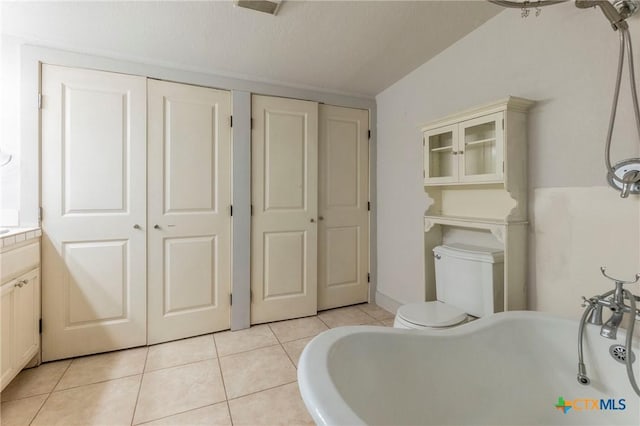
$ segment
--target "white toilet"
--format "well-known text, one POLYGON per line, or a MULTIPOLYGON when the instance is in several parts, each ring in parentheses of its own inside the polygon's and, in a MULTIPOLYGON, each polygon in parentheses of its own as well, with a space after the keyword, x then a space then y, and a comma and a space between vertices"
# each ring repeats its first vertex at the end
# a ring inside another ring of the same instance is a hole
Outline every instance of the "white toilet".
POLYGON ((458 325, 476 317, 481 317, 503 310, 503 294, 504 273, 503 269, 504 255, 502 250, 484 247, 459 244, 440 245, 433 249, 435 266, 436 294, 437 301, 413 303, 401 306, 396 313, 394 327, 408 329, 437 329, 458 325))

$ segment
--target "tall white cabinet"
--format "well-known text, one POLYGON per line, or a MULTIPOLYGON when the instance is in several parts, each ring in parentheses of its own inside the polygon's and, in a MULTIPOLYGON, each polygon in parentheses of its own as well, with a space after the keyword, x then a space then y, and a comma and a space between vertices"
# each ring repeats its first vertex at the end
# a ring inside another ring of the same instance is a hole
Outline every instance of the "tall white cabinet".
POLYGON ((527 112, 534 102, 522 98, 511 97, 451 115, 422 127, 424 160, 424 187, 432 202, 424 217, 425 245, 425 300, 435 300, 435 271, 432 251, 435 246, 448 242, 460 242, 473 245, 490 245, 504 250, 504 310, 526 309, 527 200, 526 133, 527 112))

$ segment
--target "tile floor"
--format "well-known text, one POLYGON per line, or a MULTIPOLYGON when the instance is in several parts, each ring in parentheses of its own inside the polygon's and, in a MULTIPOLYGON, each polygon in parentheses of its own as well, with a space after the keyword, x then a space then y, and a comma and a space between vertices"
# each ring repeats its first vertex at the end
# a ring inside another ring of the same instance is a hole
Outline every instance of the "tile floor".
POLYGON ((236 332, 226 331, 162 344, 48 363, 21 372, 1 394, 0 421, 1 426, 44 425, 206 425, 292 425, 313 424, 300 396, 297 384, 297 363, 303 348, 314 336, 327 329, 340 326, 366 324, 392 326, 394 315, 370 303, 321 312, 316 316, 260 325, 236 332))

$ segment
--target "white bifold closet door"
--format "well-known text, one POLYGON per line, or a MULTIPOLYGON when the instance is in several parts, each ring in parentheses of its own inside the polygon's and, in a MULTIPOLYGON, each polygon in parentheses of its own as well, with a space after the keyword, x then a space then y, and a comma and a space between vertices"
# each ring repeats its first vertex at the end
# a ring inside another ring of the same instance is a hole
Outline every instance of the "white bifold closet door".
POLYGON ((230 321, 231 218, 230 213, 231 163, 230 92, 188 85, 152 80, 148 80, 148 156, 149 177, 148 232, 148 343, 152 344, 227 329, 230 321))
POLYGON ((42 304, 43 318, 42 357, 45 361, 142 345, 146 344, 146 236, 144 230, 146 215, 146 79, 141 77, 47 65, 42 65, 42 88, 43 102, 41 114, 43 235, 42 242, 42 304))
POLYGON ((319 105, 319 181, 318 276, 318 309, 322 310, 364 302, 368 301, 369 246, 369 155, 368 138, 369 120, 368 111, 364 110, 326 105, 319 105))
POLYGON ((252 134, 252 225, 251 324, 313 315, 317 312, 317 169, 318 104, 313 102, 263 96, 252 96, 253 129, 252 134))

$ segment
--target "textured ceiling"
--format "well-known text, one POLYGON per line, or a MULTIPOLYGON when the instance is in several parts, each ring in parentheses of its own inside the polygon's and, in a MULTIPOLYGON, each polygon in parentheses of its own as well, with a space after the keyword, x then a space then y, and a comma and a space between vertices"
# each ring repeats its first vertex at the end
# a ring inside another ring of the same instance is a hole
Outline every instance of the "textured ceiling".
POLYGON ((2 32, 31 42, 80 52, 127 59, 263 81, 313 88, 369 97, 377 94, 497 14, 501 9, 484 1, 286 1, 276 17, 236 7, 229 1, 189 2, 86 2, 2 3, 2 32))

